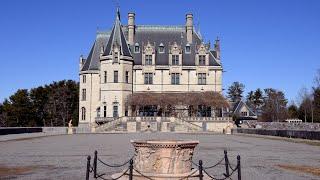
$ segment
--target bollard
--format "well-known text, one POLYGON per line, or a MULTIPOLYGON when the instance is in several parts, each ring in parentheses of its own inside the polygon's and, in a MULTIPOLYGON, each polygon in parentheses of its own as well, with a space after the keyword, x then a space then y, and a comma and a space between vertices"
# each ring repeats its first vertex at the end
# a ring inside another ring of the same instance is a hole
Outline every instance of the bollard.
POLYGON ((238 155, 237 158, 237 164, 238 176, 238 180, 241 180, 241 168, 240 159, 240 155, 238 155))
POLYGON ((94 155, 94 156, 93 166, 94 178, 97 178, 97 150, 95 150, 94 155))
POLYGON ((129 180, 133 180, 133 159, 131 159, 129 163, 129 180))
POLYGON ((229 163, 227 154, 227 150, 224 150, 224 154, 225 162, 226 173, 225 176, 228 177, 230 176, 229 171, 229 163))
POLYGON ((86 176, 86 180, 89 180, 90 166, 90 162, 91 158, 89 155, 87 158, 87 167, 86 176))
POLYGON ((203 167, 202 160, 199 160, 199 180, 203 180, 203 167))

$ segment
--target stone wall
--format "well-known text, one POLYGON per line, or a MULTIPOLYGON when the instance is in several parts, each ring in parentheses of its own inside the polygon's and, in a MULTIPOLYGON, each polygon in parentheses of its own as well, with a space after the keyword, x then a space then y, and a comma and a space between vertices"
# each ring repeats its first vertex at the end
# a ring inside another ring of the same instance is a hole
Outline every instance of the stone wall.
POLYGON ((243 128, 239 128, 235 129, 231 129, 233 134, 237 133, 252 134, 265 135, 272 136, 276 136, 292 138, 298 138, 314 140, 320 140, 320 131, 316 131, 298 130, 292 130, 274 129, 261 129, 243 128))
POLYGON ((42 128, 40 127, 2 127, 4 128, 0 128, 0 135, 16 134, 29 133, 35 133, 42 132, 42 128))
POLYGON ((255 120, 244 120, 242 125, 241 126, 245 128, 255 128, 270 129, 274 129, 293 130, 308 130, 306 131, 312 130, 319 131, 320 129, 320 123, 302 123, 304 122, 298 123, 279 122, 259 122, 255 120))

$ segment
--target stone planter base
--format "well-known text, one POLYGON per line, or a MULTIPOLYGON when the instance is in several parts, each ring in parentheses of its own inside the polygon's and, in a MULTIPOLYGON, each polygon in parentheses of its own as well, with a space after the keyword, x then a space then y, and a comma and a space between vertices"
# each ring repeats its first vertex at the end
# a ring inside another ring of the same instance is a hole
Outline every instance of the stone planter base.
MULTIPOLYGON (((200 178, 198 177, 199 173, 198 170, 192 170, 191 172, 182 174, 160 174, 148 173, 144 173, 143 176, 141 175, 134 171, 133 174, 133 179, 136 180, 146 180, 149 178, 151 179, 154 180, 197 180, 200 178), (147 176, 148 178, 145 177, 144 176, 147 176), (184 178, 185 177, 187 178, 184 178)), ((121 180, 128 180, 129 178, 128 171, 125 175, 118 179, 121 180)), ((114 179, 115 179, 120 176, 123 172, 121 173, 117 173, 112 175, 111 177, 114 179)), ((212 179, 205 175, 204 175, 203 179, 206 180, 212 179)))

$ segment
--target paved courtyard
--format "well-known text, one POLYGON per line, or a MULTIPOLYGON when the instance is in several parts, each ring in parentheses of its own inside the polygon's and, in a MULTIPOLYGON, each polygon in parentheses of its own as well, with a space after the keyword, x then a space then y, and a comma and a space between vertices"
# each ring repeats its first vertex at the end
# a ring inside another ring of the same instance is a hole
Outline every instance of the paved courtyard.
MULTIPOLYGON (((41 137, 37 137, 26 139, 4 141, 0 142, 0 179, 84 179, 85 175, 86 159, 87 155, 93 155, 94 150, 98 150, 101 159, 111 163, 120 163, 125 161, 133 155, 133 146, 128 142, 132 139, 182 139, 199 140, 200 143, 196 149, 194 157, 194 161, 203 160, 205 166, 213 164, 222 158, 224 149, 228 150, 230 157, 230 161, 236 163, 236 155, 240 154, 242 159, 242 179, 246 180, 288 179, 286 180, 299 179, 320 179, 320 176, 310 174, 294 170, 289 170, 282 167, 289 166, 312 166, 316 168, 320 168, 320 146, 314 146, 301 143, 296 143, 279 140, 273 140, 261 138, 231 135, 188 134, 157 133, 135 134, 88 134, 64 135, 41 137)), ((110 174, 120 171, 122 169, 111 169, 100 166, 98 171, 104 171, 110 174)), ((223 171, 223 167, 209 171, 213 174, 221 174, 223 171)))

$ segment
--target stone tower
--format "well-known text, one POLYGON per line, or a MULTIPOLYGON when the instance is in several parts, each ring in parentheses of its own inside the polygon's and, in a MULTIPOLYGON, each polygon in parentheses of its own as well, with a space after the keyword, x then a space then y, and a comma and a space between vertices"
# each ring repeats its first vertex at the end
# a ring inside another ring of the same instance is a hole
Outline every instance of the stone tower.
POLYGON ((128 116, 129 111, 125 104, 127 96, 132 93, 132 77, 133 59, 126 39, 122 30, 122 26, 120 20, 120 13, 118 9, 117 11, 116 19, 112 29, 110 37, 105 47, 106 48, 102 48, 100 58, 100 88, 101 98, 100 117, 121 117, 126 115, 128 116))

